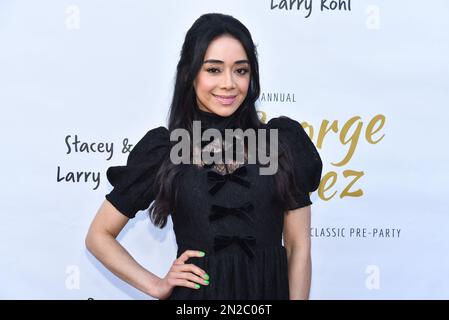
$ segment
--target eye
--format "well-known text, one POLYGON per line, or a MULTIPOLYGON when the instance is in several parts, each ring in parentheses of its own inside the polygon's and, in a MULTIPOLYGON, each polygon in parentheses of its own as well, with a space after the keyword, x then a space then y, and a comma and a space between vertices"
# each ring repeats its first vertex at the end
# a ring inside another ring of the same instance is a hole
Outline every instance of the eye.
POLYGON ((249 72, 249 69, 245 68, 241 68, 236 71, 241 75, 244 75, 249 72))
POLYGON ((217 73, 214 71, 219 71, 219 69, 215 68, 209 68, 205 70, 210 73, 217 73))

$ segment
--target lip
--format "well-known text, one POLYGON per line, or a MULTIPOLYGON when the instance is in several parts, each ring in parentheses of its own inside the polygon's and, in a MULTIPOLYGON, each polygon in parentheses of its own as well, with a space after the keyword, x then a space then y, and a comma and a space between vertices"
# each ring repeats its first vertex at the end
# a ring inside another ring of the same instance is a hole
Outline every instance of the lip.
POLYGON ((217 95, 213 94, 213 95, 221 104, 226 105, 230 105, 234 103, 236 99, 237 96, 235 95, 223 96, 225 95, 217 95))

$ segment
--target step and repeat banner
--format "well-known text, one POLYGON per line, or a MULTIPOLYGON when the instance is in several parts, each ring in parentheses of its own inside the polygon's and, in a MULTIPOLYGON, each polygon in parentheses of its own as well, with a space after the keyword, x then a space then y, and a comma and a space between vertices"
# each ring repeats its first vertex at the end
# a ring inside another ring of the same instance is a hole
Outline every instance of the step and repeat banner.
MULTIPOLYGON (((312 194, 312 255, 313 263, 311 299, 449 299, 449 218, 448 169, 449 35, 449 4, 446 0, 418 1, 343 0, 339 1, 314 0, 138 1, 0 0, 0 68, 1 148, 0 299, 152 299, 111 274, 85 248, 84 240, 91 221, 112 187, 106 177, 107 167, 124 164, 133 145, 150 129, 165 124, 173 88, 175 71, 185 33, 200 15, 211 11, 233 15, 248 27, 258 48, 262 91, 257 107, 266 120, 283 114, 301 122, 319 151, 323 161, 323 174, 320 188, 312 194)), ((164 277, 176 255, 176 243, 171 222, 162 230, 151 225, 146 211, 140 211, 117 238, 139 263, 160 277, 164 277)))

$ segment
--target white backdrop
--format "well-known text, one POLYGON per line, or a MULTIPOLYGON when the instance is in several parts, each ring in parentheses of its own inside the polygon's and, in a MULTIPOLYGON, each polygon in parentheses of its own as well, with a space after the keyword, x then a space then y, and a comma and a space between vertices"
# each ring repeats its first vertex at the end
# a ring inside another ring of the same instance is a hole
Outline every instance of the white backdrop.
MULTIPOLYGON (((85 250, 84 239, 89 225, 111 187, 105 176, 108 166, 125 164, 128 153, 122 153, 123 139, 135 143, 150 129, 165 123, 173 87, 174 74, 185 32, 202 13, 219 12, 234 15, 250 29, 259 51, 262 94, 258 107, 269 118, 286 115, 313 127, 312 139, 321 154, 324 166, 321 187, 312 197, 313 273, 311 299, 449 299, 449 250, 448 149, 449 53, 449 4, 446 0, 421 1, 414 0, 400 1, 353 0, 340 10, 321 9, 321 0, 296 2, 290 11, 281 0, 225 1, 67 1, 63 0, 19 1, 0 0, 0 64, 1 150, 0 299, 151 299, 109 273, 85 250), (275 94, 290 98, 275 101, 275 94)), ((159 276, 164 276, 177 253, 171 221, 162 231, 151 225, 143 210, 118 237, 121 242, 140 263, 159 276)))

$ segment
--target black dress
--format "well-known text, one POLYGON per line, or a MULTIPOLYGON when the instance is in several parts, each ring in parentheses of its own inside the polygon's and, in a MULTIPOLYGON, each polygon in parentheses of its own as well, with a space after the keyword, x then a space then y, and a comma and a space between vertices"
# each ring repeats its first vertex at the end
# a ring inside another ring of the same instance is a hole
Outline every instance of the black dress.
MULTIPOLYGON (((178 181, 178 197, 171 215, 178 248, 177 257, 189 249, 205 251, 206 255, 201 258, 191 258, 186 262, 196 264, 210 275, 210 284, 197 289, 182 287, 175 287, 169 299, 289 299, 287 254, 282 242, 284 212, 275 197, 275 181, 273 175, 259 175, 258 164, 242 164, 233 169, 214 166, 208 167, 182 164, 182 177, 178 181)), ((170 150, 169 131, 164 127, 158 127, 147 132, 131 151, 126 166, 114 166, 107 169, 107 178, 114 188, 105 198, 127 217, 133 218, 138 211, 147 209, 156 196, 153 186, 155 175, 163 160, 169 157, 170 150)), ((309 193, 317 189, 321 178, 322 164, 320 157, 315 147, 299 123, 287 117, 272 118, 266 125, 267 128, 278 128, 279 139, 285 141, 293 158, 295 178, 298 188, 294 190, 296 205, 288 207, 290 210, 311 205, 309 193)), ((203 126, 221 129, 229 126, 230 117, 222 117, 199 110, 200 118, 203 126)))

